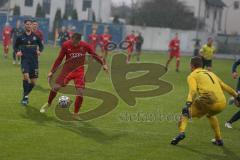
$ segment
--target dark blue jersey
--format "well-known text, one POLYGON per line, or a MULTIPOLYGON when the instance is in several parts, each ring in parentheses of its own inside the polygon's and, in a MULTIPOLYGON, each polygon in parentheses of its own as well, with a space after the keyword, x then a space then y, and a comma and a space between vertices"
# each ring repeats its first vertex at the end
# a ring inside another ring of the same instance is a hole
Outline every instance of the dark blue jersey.
POLYGON ((70 36, 68 32, 66 31, 62 32, 60 32, 59 35, 58 40, 59 38, 60 42, 61 45, 66 41, 70 39, 70 36))
POLYGON ((13 40, 13 44, 15 44, 17 37, 18 37, 24 34, 24 29, 22 28, 13 28, 11 32, 11 36, 13 40))
POLYGON ((24 34, 18 37, 17 36, 16 42, 14 46, 15 51, 21 51, 23 55, 21 58, 23 59, 21 60, 38 60, 37 50, 38 51, 42 52, 44 48, 42 42, 38 36, 33 33, 32 33, 29 35, 28 36, 25 32, 24 34))
POLYGON ((237 68, 239 64, 240 66, 240 59, 239 59, 233 64, 232 69, 232 73, 237 72, 237 68))

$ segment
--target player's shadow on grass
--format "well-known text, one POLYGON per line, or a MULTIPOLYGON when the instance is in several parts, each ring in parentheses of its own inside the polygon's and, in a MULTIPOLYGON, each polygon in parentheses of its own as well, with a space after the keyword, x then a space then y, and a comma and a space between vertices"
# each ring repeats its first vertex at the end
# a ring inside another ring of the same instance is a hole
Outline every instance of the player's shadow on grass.
MULTIPOLYGON (((240 157, 233 152, 231 151, 226 147, 225 146, 220 148, 223 151, 224 155, 214 154, 205 153, 195 149, 185 146, 178 146, 179 148, 187 150, 196 154, 198 154, 204 156, 205 159, 208 160, 214 160, 212 159, 217 160, 240 160, 240 157)), ((211 146, 214 147, 218 147, 216 146, 211 146)))
POLYGON ((114 141, 118 140, 122 137, 126 135, 126 133, 109 134, 109 135, 103 132, 99 129, 92 125, 88 122, 74 122, 76 126, 71 125, 72 126, 63 126, 62 128, 69 130, 71 130, 70 131, 90 139, 92 139, 99 143, 104 144, 108 144, 113 142, 114 141), (76 125, 76 123, 80 123, 78 124, 76 125), (82 125, 79 125, 80 124, 82 125))
POLYGON ((127 133, 120 133, 108 135, 104 133, 104 132, 92 125, 88 122, 84 122, 80 121, 76 122, 66 122, 60 121, 54 118, 50 117, 45 114, 41 114, 39 111, 39 109, 37 109, 31 106, 27 106, 26 109, 26 114, 21 115, 23 119, 28 119, 40 125, 47 126, 57 127, 62 128, 69 131, 84 137, 92 139, 99 143, 106 144, 110 143, 113 141, 117 140, 125 135, 127 133))
POLYGON ((21 114, 22 118, 31 120, 32 121, 39 124, 40 125, 44 125, 48 123, 49 122, 57 122, 57 120, 55 118, 49 117, 45 114, 41 114, 39 110, 40 109, 37 109, 32 106, 28 106, 24 109, 26 109, 26 113, 25 111, 26 114, 22 114, 22 116, 21 114))

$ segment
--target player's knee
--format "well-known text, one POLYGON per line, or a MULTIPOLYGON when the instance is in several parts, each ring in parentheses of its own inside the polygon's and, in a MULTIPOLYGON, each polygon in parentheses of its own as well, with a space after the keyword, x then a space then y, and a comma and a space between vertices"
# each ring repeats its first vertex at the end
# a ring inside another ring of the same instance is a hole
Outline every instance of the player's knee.
POLYGON ((58 92, 60 90, 61 86, 57 85, 56 85, 51 89, 55 92, 58 92))
POLYGON ((28 74, 24 74, 23 76, 23 80, 29 81, 30 79, 28 74))
POLYGON ((83 90, 84 92, 83 88, 77 88, 76 90, 77 96, 83 96, 83 90))
POLYGON ((182 115, 188 117, 190 116, 190 112, 188 107, 184 107, 182 110, 182 115))

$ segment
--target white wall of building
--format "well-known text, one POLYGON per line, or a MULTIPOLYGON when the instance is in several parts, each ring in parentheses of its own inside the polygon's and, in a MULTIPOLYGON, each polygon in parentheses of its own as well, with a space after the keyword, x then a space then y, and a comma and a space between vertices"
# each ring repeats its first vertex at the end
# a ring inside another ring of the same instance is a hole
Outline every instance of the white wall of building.
MULTIPOLYGON (((193 47, 194 45, 194 40, 196 37, 196 31, 189 31, 177 30, 173 30, 166 28, 143 27, 139 26, 133 26, 127 25, 126 27, 126 31, 125 35, 129 33, 131 33, 132 30, 141 32, 144 38, 144 42, 143 47, 144 50, 166 51, 168 50, 168 46, 169 42, 175 35, 176 32, 177 34, 178 32, 181 43, 181 52, 186 53, 192 53, 194 49, 193 47)), ((199 37, 200 38, 202 43, 204 43, 206 42, 208 37, 212 36, 214 36, 207 32, 200 32, 199 37)))
POLYGON ((224 17, 222 24, 225 29, 225 23, 227 23, 226 28, 227 33, 230 34, 236 34, 236 33, 240 34, 240 7, 239 9, 235 9, 233 5, 234 3, 234 1, 240 1, 240 0, 223 0, 227 7, 224 10, 224 15, 223 19, 224 17))

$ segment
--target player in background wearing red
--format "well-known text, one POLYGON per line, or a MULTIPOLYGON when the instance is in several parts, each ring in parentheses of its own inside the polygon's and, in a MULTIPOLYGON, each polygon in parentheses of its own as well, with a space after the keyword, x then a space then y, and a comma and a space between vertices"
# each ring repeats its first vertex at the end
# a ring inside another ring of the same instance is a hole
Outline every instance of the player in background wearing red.
POLYGON ((134 50, 134 48, 136 41, 135 31, 132 31, 131 34, 127 35, 127 37, 125 39, 126 41, 130 43, 130 44, 127 49, 127 59, 126 63, 128 64, 130 62, 132 54, 134 50))
POLYGON ((72 80, 74 81, 75 87, 77 92, 75 102, 74 114, 73 116, 77 119, 79 115, 78 114, 83 101, 83 92, 85 87, 84 74, 84 69, 85 59, 86 53, 88 53, 96 60, 103 65, 103 69, 107 71, 108 71, 108 67, 94 51, 90 45, 85 42, 81 41, 81 34, 77 33, 74 33, 71 39, 65 42, 64 42, 58 57, 53 65, 51 70, 48 76, 51 78, 53 74, 58 68, 61 64, 65 57, 65 61, 62 68, 61 72, 56 79, 55 83, 52 89, 49 94, 48 103, 47 103, 41 107, 40 112, 44 114, 51 105, 53 100, 56 96, 58 91, 63 87, 64 87, 72 80))
POLYGON ((104 60, 105 62, 106 60, 108 55, 108 51, 107 44, 111 41, 112 37, 109 33, 109 29, 106 27, 103 34, 101 35, 100 36, 100 41, 102 56, 104 60))
POLYGON ((42 42, 43 44, 44 42, 44 36, 42 31, 40 30, 39 29, 39 23, 35 20, 33 20, 32 23, 32 32, 36 34, 34 35, 37 35, 40 39, 42 42))
POLYGON ((11 30, 12 30, 8 22, 5 24, 5 28, 4 26, 2 34, 3 41, 4 55, 5 58, 7 58, 9 51, 9 47, 11 43, 11 30))
POLYGON ((95 52, 96 52, 96 50, 98 42, 98 36, 96 32, 97 32, 96 29, 93 29, 92 34, 91 33, 88 37, 88 41, 90 45, 91 45, 95 52))
POLYGON ((180 62, 180 41, 178 37, 178 33, 176 33, 174 38, 170 41, 169 46, 169 55, 170 53, 169 59, 166 64, 166 69, 168 69, 168 67, 173 58, 176 57, 176 72, 179 72, 180 62))

